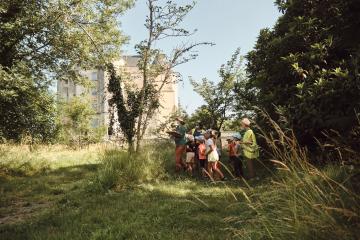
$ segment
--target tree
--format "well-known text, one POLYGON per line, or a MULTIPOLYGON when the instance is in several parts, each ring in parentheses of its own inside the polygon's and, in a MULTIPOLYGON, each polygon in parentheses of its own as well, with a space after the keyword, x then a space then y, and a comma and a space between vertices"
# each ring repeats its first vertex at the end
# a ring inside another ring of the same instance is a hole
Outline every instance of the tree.
POLYGON ((202 82, 198 82, 191 78, 190 77, 190 81, 193 86, 195 91, 203 98, 206 103, 206 105, 201 106, 195 113, 194 117, 200 117, 199 122, 201 122, 206 126, 213 129, 220 130, 225 120, 229 119, 233 112, 234 94, 233 95, 234 84, 236 83, 237 79, 241 77, 242 73, 242 58, 240 55, 240 49, 237 49, 234 53, 229 61, 221 66, 218 72, 219 73, 220 81, 216 83, 203 77, 202 82))
POLYGON ((113 64, 110 64, 106 67, 109 74, 109 79, 108 90, 112 95, 110 99, 108 100, 110 108, 110 131, 114 133, 115 122, 118 122, 123 133, 129 146, 128 148, 129 152, 134 152, 134 140, 136 128, 136 120, 139 116, 140 108, 139 110, 140 92, 135 88, 127 88, 123 89, 124 82, 121 76, 117 73, 115 68, 113 64))
POLYGON ((83 96, 73 97, 69 102, 58 105, 60 114, 60 135, 61 141, 67 144, 73 145, 80 146, 89 141, 93 131, 93 129, 91 126, 91 122, 93 119, 95 112, 92 108, 90 104, 91 100, 83 96))
MULTIPOLYGON (((133 4, 131 0, 46 0, 2 0, 0 4, 0 71, 4 72, 0 81, 6 81, 3 76, 11 76, 16 79, 12 82, 12 95, 7 94, 7 87, 3 85, 0 91, 0 102, 1 116, 16 116, 23 118, 15 123, 1 122, 8 125, 2 127, 13 133, 5 136, 14 139, 18 139, 22 132, 27 131, 34 135, 37 131, 28 129, 29 126, 37 126, 43 124, 44 118, 39 119, 34 117, 29 117, 26 109, 9 107, 8 102, 16 102, 20 105, 35 106, 39 100, 35 95, 46 96, 48 105, 50 100, 49 87, 55 80, 65 80, 82 81, 77 69, 87 69, 107 62, 119 55, 121 43, 125 40, 119 29, 118 15, 133 4), (32 86, 32 94, 22 94, 22 86, 13 84, 21 83, 26 78, 28 82, 28 86, 32 86)), ((45 115, 46 111, 51 116, 51 107, 45 107, 38 111, 32 108, 39 115, 45 115)))
POLYGON ((196 126, 200 126, 203 128, 208 129, 212 128, 213 121, 207 105, 202 105, 196 109, 194 113, 193 112, 187 121, 187 124, 189 128, 195 128, 196 126))
MULTIPOLYGON (((136 137, 136 152, 140 150, 142 140, 146 132, 149 123, 160 106, 160 101, 162 90, 166 85, 174 81, 174 68, 179 65, 184 64, 198 56, 193 50, 198 46, 212 44, 204 42, 189 44, 182 44, 174 48, 170 54, 166 54, 160 49, 156 47, 159 41, 169 38, 187 37, 191 35, 196 31, 190 32, 180 27, 185 17, 194 6, 195 4, 180 6, 169 0, 162 6, 156 4, 158 0, 147 0, 148 14, 145 25, 148 32, 148 38, 137 45, 136 50, 140 57, 138 67, 142 76, 142 84, 139 89, 139 92, 134 92, 128 88, 124 88, 120 91, 121 84, 116 83, 117 87, 108 89, 113 95, 113 99, 119 103, 117 104, 111 99, 112 112, 116 106, 117 116, 129 114, 128 117, 118 119, 120 127, 125 134, 134 134, 132 137, 128 136, 127 141, 136 137), (122 100, 121 93, 125 96, 131 95, 136 105, 132 106, 128 101, 122 100), (127 121, 132 120, 132 123, 121 123, 121 121, 127 121), (120 112, 120 109, 128 109, 124 112, 120 112)), ((132 143, 129 143, 130 148, 132 143)), ((111 76, 111 69, 109 71, 111 76)))
POLYGON ((360 6, 357 0, 342 1, 338 0, 326 0, 322 1, 306 0, 278 0, 277 5, 284 15, 279 18, 273 30, 265 29, 261 31, 254 50, 247 55, 247 71, 249 75, 249 81, 246 86, 250 89, 257 89, 253 93, 254 104, 268 112, 272 118, 279 119, 279 111, 288 121, 288 126, 294 129, 301 143, 310 146, 314 146, 314 137, 321 138, 323 130, 330 129, 338 130, 345 136, 356 122, 354 111, 360 112, 360 82, 359 67, 360 47, 359 43, 360 35, 360 6))
POLYGON ((0 137, 7 139, 11 139, 19 142, 23 136, 28 136, 32 137, 32 141, 50 141, 56 133, 56 109, 53 100, 53 96, 45 89, 39 89, 32 78, 12 71, 4 71, 0 66, 0 137))

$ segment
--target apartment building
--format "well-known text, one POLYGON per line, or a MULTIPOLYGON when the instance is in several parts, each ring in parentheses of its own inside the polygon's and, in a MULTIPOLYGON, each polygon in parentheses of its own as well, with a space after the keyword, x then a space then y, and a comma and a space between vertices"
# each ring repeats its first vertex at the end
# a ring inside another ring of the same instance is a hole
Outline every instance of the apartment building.
MULTIPOLYGON (((109 94, 107 91, 108 78, 107 73, 100 69, 90 69, 92 70, 80 71, 80 74, 89 79, 92 83, 93 88, 87 89, 82 86, 71 81, 58 81, 57 86, 57 93, 59 98, 66 102, 71 100, 72 97, 77 96, 90 96, 92 108, 95 110, 96 114, 93 119, 92 126, 97 127, 102 126, 109 127, 109 108, 108 104, 109 94)), ((169 115, 178 108, 178 92, 175 74, 169 83, 165 85, 161 92, 160 106, 161 106, 149 125, 149 133, 153 130, 168 118, 169 115)), ((142 79, 141 74, 137 66, 139 60, 139 56, 124 56, 118 61, 114 62, 114 65, 119 73, 121 74, 134 84, 134 87, 142 87, 142 79)), ((164 76, 160 75, 155 81, 161 82, 164 76)))

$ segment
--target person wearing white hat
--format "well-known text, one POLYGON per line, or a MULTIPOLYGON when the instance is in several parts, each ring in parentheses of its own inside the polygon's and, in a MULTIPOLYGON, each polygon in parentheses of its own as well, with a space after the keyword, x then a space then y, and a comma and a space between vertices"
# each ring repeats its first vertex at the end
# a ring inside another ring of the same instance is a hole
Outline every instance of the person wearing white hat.
POLYGON ((241 122, 241 126, 245 131, 245 132, 242 139, 243 140, 239 143, 242 144, 244 158, 246 159, 248 169, 249 173, 249 178, 253 178, 255 177, 255 173, 253 165, 253 161, 259 157, 259 151, 256 139, 256 137, 253 131, 250 127, 251 121, 247 118, 243 118, 241 122))

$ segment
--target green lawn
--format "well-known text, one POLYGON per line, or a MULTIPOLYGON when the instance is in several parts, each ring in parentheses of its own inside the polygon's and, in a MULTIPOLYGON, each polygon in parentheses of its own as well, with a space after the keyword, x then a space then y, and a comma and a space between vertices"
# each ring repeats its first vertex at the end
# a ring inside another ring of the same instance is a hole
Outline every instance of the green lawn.
MULTIPOLYGON (((88 162, 84 161, 85 157, 77 152, 73 152, 74 156, 73 162, 68 159, 72 154, 60 153, 50 161, 46 168, 29 175, 19 173, 2 175, 0 185, 1 196, 0 205, 0 231, 1 239, 148 239, 226 239, 232 237, 232 232, 226 229, 229 225, 223 220, 231 215, 244 214, 242 205, 243 197, 239 182, 215 183, 193 179, 184 175, 176 176, 169 176, 167 180, 150 183, 139 184, 119 191, 110 191, 104 193, 91 193, 91 176, 95 174, 98 166, 95 155, 85 151, 82 154, 94 156, 88 162), (83 162, 79 166, 75 162, 83 162), (64 161, 59 163, 56 159, 64 161)), ((41 161, 37 158, 34 163, 44 161, 42 156, 41 161)))
POLYGON ((256 240, 271 239, 291 240, 332 239, 356 240, 360 238, 359 226, 360 218, 358 214, 360 207, 358 172, 344 167, 331 166, 321 169, 289 165, 289 170, 281 165, 282 170, 271 173, 260 166, 256 166, 260 180, 255 180, 248 183, 232 180, 224 182, 211 182, 189 177, 185 174, 175 175, 173 171, 172 147, 157 149, 134 158, 129 157, 121 151, 106 151, 102 145, 76 151, 53 146, 30 150, 23 146, 0 146, 0 240, 33 239, 216 239, 252 239, 256 240), (162 171, 149 174, 159 162, 154 159, 166 162, 161 165, 162 171), (146 158, 147 164, 154 163, 144 171, 137 169, 146 158), (146 173, 148 177, 142 178, 138 173, 146 173), (109 190, 98 186, 114 186, 109 190))

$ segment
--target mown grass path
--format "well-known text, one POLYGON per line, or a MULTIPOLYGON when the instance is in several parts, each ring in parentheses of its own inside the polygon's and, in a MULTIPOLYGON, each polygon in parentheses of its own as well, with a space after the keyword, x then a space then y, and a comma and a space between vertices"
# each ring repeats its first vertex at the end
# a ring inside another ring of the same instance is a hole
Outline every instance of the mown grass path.
POLYGON ((85 164, 59 168, 30 176, 2 176, 1 181, 0 230, 1 239, 144 239, 230 239, 232 235, 231 231, 226 230, 227 226, 223 219, 231 216, 250 213, 242 211, 242 205, 243 199, 239 182, 228 181, 225 185, 219 182, 213 183, 191 179, 184 176, 171 177, 167 180, 155 183, 140 184, 117 192, 111 191, 104 194, 92 193, 86 190, 91 176, 96 173, 97 164, 85 164))

